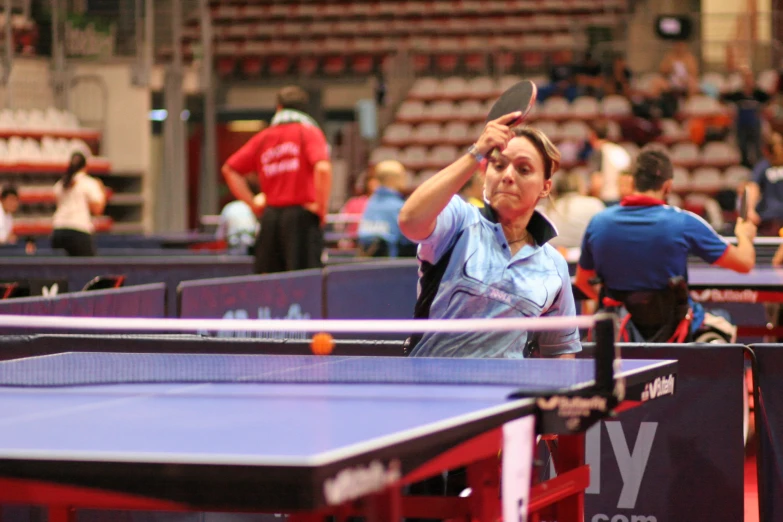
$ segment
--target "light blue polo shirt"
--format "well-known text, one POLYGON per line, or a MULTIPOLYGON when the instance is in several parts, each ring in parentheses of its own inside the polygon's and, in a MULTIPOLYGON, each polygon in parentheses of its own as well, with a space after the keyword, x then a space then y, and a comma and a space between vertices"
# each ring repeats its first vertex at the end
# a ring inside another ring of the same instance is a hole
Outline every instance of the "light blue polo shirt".
MULTIPOLYGON (((536 246, 525 245, 512 257, 501 226, 488 206, 483 211, 455 196, 438 217, 434 232, 419 245, 418 255, 420 271, 416 317, 446 319, 473 318, 512 318, 554 316, 575 316, 576 312, 567 263, 560 253, 546 242, 557 235, 556 228, 541 214, 535 211, 527 228, 535 240, 536 246), (447 265, 442 262, 448 256, 447 265)), ((411 356, 455 357, 523 358, 527 341, 535 341, 542 356, 551 356, 581 351, 578 328, 573 327, 566 330, 546 332, 506 331, 450 334, 424 333, 411 351, 411 356)))

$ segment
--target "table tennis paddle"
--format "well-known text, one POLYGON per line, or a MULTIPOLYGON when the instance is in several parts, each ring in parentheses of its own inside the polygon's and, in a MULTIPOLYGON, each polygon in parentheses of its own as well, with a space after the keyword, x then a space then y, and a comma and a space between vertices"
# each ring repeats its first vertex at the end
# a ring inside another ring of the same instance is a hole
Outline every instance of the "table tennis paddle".
POLYGON ((748 217, 748 207, 747 205, 748 189, 745 187, 739 197, 739 216, 743 221, 747 221, 748 217))
MULTIPOLYGON (((537 87, 531 80, 524 80, 515 84, 502 93, 501 95, 491 108, 487 116, 486 122, 488 123, 505 115, 518 111, 522 112, 521 116, 507 125, 512 129, 522 123, 527 115, 535 104, 537 95, 537 87)), ((490 152, 489 156, 493 159, 497 160, 500 153, 497 149, 490 152)))

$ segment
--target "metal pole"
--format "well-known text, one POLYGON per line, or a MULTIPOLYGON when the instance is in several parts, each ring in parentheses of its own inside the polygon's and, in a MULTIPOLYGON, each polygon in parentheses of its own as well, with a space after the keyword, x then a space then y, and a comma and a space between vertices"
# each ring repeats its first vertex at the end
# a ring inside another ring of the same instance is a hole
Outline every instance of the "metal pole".
POLYGON ((135 15, 135 47, 134 51, 137 59, 132 78, 133 84, 140 87, 148 87, 150 82, 153 62, 154 36, 154 7, 153 0, 135 0, 134 17, 135 15))
POLYGON ((62 33, 63 25, 61 5, 61 0, 51 0, 52 16, 52 52, 53 60, 52 83, 55 104, 58 109, 66 109, 67 104, 65 88, 65 45, 62 33))
POLYGON ((184 107, 183 84, 183 64, 181 42, 182 10, 181 0, 173 0, 171 16, 173 47, 173 61, 166 74, 164 94, 167 116, 164 127, 165 158, 161 184, 163 190, 159 192, 161 198, 157 204, 159 228, 171 232, 181 232, 187 229, 187 206, 188 202, 187 177, 187 161, 185 151, 185 128, 181 116, 184 107))
POLYGON ((4 63, 2 77, 2 85, 7 85, 10 77, 14 53, 13 45, 11 12, 12 8, 12 0, 5 0, 5 8, 4 6, 6 17, 5 22, 5 42, 4 63))
POLYGON ((154 23, 155 25, 155 15, 154 0, 145 0, 144 7, 144 30, 143 55, 145 72, 147 82, 145 86, 149 85, 154 61, 153 59, 155 38, 154 23))
POLYGON ((201 65, 201 81, 203 96, 203 138, 201 160, 202 158, 199 180, 199 195, 198 216, 211 215, 218 212, 218 189, 216 137, 216 102, 215 85, 212 67, 213 61, 213 32, 209 0, 199 0, 201 27, 202 60, 201 65))

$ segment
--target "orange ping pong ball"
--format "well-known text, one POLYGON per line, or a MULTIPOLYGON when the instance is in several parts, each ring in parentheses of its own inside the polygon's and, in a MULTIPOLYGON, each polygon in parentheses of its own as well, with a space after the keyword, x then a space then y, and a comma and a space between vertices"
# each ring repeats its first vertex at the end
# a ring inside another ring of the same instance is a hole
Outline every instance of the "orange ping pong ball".
POLYGON ((779 236, 782 237, 783 237, 783 228, 782 226, 779 230, 779 236))
POLYGON ((314 354, 319 355, 329 355, 333 350, 335 343, 333 337, 327 333, 318 333, 313 336, 311 342, 311 349, 314 354))

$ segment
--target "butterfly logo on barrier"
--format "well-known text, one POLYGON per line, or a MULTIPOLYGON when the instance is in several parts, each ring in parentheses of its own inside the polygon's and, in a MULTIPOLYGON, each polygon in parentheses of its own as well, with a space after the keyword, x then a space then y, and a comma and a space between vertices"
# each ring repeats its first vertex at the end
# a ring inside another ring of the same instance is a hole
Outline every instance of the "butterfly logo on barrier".
POLYGON ((42 287, 42 295, 45 297, 54 297, 58 295, 59 287, 57 283, 55 283, 50 287, 48 288, 45 286, 42 287))

